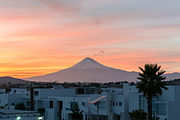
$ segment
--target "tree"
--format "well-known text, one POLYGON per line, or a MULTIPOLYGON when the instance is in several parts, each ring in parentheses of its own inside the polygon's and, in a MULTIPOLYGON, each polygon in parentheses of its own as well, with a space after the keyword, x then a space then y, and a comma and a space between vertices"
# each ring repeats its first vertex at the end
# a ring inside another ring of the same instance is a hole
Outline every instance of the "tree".
POLYGON ((162 75, 166 72, 162 70, 160 70, 161 68, 161 66, 158 66, 157 64, 145 64, 144 69, 140 67, 138 68, 142 71, 141 72, 137 78, 138 79, 141 81, 137 84, 137 88, 139 89, 139 92, 143 92, 143 94, 147 99, 147 103, 148 107, 147 105, 148 115, 148 120, 152 120, 152 101, 153 97, 157 96, 162 94, 162 89, 166 89, 167 91, 167 87, 165 87, 165 83, 162 81, 166 79, 167 78, 162 75))
POLYGON ((71 108, 69 110, 73 113, 71 115, 73 120, 82 120, 83 118, 83 111, 81 111, 77 102, 72 102, 71 104, 71 108))
POLYGON ((39 113, 42 115, 40 116, 44 116, 45 112, 45 108, 39 108, 38 110, 38 114, 39 113))
POLYGON ((19 103, 15 105, 15 110, 26 110, 26 107, 24 103, 19 103))
POLYGON ((4 109, 4 106, 0 106, 0 109, 4 109))
POLYGON ((133 120, 147 120, 147 113, 141 110, 135 110, 131 112, 129 112, 129 114, 132 119, 133 120))

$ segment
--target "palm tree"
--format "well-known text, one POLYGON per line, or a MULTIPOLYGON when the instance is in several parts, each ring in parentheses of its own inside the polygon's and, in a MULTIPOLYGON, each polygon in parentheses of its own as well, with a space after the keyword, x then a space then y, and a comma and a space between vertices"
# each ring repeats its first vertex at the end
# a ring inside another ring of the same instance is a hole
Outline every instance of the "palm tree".
POLYGON ((138 68, 142 71, 141 72, 137 78, 138 79, 141 81, 137 84, 137 88, 139 88, 139 92, 143 92, 143 94, 147 99, 147 103, 148 107, 147 105, 148 113, 148 120, 152 120, 152 98, 154 97, 162 94, 162 89, 166 89, 167 91, 167 87, 165 87, 165 83, 162 81, 166 79, 167 78, 162 75, 166 72, 162 70, 160 70, 161 68, 161 66, 158 66, 157 64, 145 64, 144 69, 140 67, 138 68))

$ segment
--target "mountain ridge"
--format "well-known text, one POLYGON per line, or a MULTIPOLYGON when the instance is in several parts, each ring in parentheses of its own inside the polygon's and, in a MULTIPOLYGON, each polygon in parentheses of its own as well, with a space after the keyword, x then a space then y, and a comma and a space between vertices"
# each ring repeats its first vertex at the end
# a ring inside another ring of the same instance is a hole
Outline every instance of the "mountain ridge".
MULTIPOLYGON (((87 57, 78 63, 74 65, 73 66, 56 72, 40 76, 33 77, 29 78, 25 78, 25 80, 28 80, 33 81, 31 80, 40 81, 48 81, 67 82, 117 82, 121 81, 136 82, 137 80, 138 72, 132 71, 131 72, 119 69, 108 67, 98 62, 91 58, 87 57)), ((180 78, 180 73, 175 72, 177 73, 173 74, 166 74, 167 80, 180 78)))
POLYGON ((25 84, 29 82, 30 81, 26 81, 22 79, 12 77, 8 76, 2 76, 4 77, 0 77, 0 85, 7 84, 25 84))

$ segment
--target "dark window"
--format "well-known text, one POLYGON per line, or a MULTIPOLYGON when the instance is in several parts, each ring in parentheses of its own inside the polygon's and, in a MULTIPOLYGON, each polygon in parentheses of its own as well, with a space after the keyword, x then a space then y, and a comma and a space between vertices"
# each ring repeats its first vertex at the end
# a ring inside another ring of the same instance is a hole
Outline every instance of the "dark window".
POLYGON ((113 101, 113 106, 115 106, 115 103, 113 101))
POLYGON ((116 120, 121 120, 121 119, 120 115, 117 115, 116 118, 116 120))
POLYGON ((30 106, 30 101, 26 101, 26 105, 29 106, 30 106))
POLYGON ((116 101, 116 106, 118 106, 118 103, 116 101))
POLYGON ((39 91, 35 91, 34 93, 37 97, 39 95, 39 91))
POLYGON ((78 88, 76 91, 77 94, 84 94, 84 88, 78 88))
POLYGON ((49 101, 49 108, 53 108, 53 101, 49 101))
POLYGON ((63 102, 61 101, 59 101, 59 109, 62 110, 63 108, 63 102))
POLYGON ((82 106, 85 106, 85 102, 82 102, 82 106))
POLYGON ((122 106, 122 102, 119 102, 119 106, 122 106))

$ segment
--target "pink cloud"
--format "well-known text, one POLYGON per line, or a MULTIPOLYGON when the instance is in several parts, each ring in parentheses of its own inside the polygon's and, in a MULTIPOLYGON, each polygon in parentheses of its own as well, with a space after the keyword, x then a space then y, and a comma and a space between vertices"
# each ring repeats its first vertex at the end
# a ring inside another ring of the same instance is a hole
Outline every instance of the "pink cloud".
POLYGON ((106 65, 131 71, 132 70, 138 70, 138 66, 141 66, 146 63, 157 62, 161 64, 170 71, 180 71, 179 65, 180 61, 178 45, 178 41, 174 42, 177 46, 172 45, 169 43, 175 39, 179 39, 180 24, 176 22, 164 22, 166 21, 159 22, 160 15, 153 19, 154 14, 146 14, 139 12, 126 12, 118 11, 114 13, 112 9, 109 9, 109 11, 103 12, 102 11, 112 1, 108 0, 95 1, 86 1, 84 5, 81 0, 75 2, 67 0, 38 0, 38 3, 25 2, 24 0, 25 8, 18 3, 14 3, 14 6, 8 4, 5 6, 0 8, 0 25, 2 29, 0 29, 0 71, 5 71, 3 74, 7 73, 8 75, 13 74, 17 76, 21 73, 25 76, 31 76, 43 74, 56 71, 57 70, 69 67, 85 57, 89 56, 94 58, 106 65), (103 49, 106 53, 96 56, 93 55, 103 49), (92 2, 92 6, 89 6, 88 2, 92 2), (107 5, 104 7, 101 3, 105 3, 107 5), (96 11, 101 8, 101 11, 96 11))
POLYGON ((70 0, 66 1, 68 0, 39 0, 39 1, 48 6, 48 7, 53 9, 59 12, 77 12, 81 10, 82 9, 81 2, 82 4, 82 0, 78 0, 74 1, 70 0))

